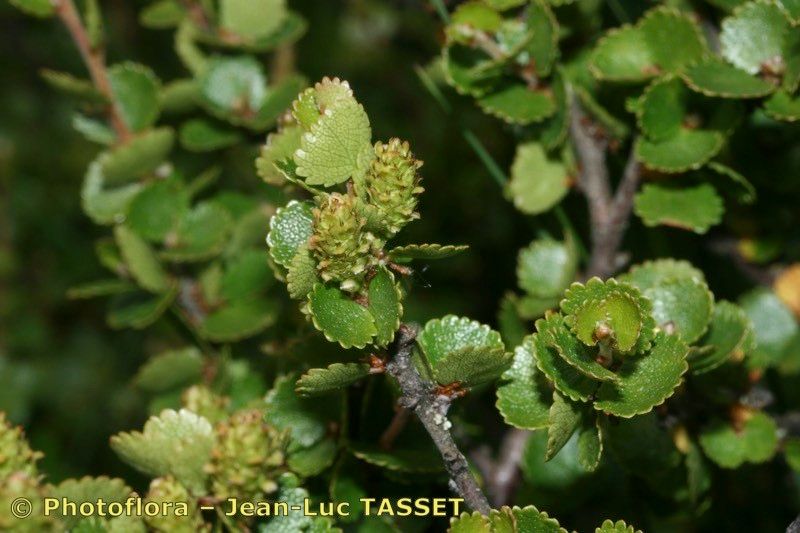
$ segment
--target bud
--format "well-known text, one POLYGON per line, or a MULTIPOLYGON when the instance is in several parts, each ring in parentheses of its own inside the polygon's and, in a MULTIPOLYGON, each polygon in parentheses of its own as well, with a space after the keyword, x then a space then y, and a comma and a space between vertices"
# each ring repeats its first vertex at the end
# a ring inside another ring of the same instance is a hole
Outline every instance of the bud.
POLYGON ((367 270, 374 260, 373 252, 380 248, 382 244, 369 232, 365 230, 366 221, 361 204, 355 196, 333 193, 323 198, 318 207, 313 210, 314 219, 313 224, 314 232, 308 244, 317 262, 317 269, 323 281, 335 281, 340 283, 340 288, 352 292, 359 290, 367 270))
POLYGON ((182 398, 183 405, 189 410, 205 418, 213 424, 214 424, 228 417, 227 409, 228 403, 228 399, 215 393, 205 385, 196 385, 189 388, 183 393, 182 398))
POLYGON ((286 435, 265 423, 260 409, 248 409, 237 412, 229 419, 218 424, 216 428, 216 443, 211 456, 211 461, 206 468, 211 477, 211 490, 214 495, 223 499, 235 497, 245 501, 263 500, 265 495, 273 492, 278 489, 277 479, 283 470, 285 454, 286 435))
POLYGON ((40 483, 40 477, 32 475, 22 470, 18 470, 0 479, 0 531, 11 531, 21 533, 36 533, 61 531, 63 529, 58 527, 53 516, 45 517, 43 510, 43 498, 48 495, 45 488, 40 483), (30 502, 29 515, 23 518, 13 515, 14 502, 23 497, 30 502))
POLYGON ((44 455, 40 452, 31 450, 23 434, 22 428, 18 427, 12 427, 7 421, 5 417, 5 413, 0 412, 0 480, 5 479, 15 473, 23 473, 31 477, 36 477, 37 471, 35 462, 44 455))
POLYGON ((365 178, 365 187, 368 209, 369 226, 390 237, 397 233, 407 223, 420 217, 415 210, 418 202, 417 196, 424 190, 419 184, 420 178, 417 171, 422 166, 422 162, 414 158, 408 143, 393 137, 388 143, 375 143, 375 158, 365 178))
POLYGON ((190 533, 206 531, 210 529, 209 525, 205 524, 200 514, 195 500, 185 487, 172 477, 165 477, 152 480, 145 501, 161 503, 165 502, 184 503, 188 504, 188 514, 184 516, 179 516, 175 513, 167 511, 165 515, 146 516, 145 521, 154 531, 166 533, 190 533))

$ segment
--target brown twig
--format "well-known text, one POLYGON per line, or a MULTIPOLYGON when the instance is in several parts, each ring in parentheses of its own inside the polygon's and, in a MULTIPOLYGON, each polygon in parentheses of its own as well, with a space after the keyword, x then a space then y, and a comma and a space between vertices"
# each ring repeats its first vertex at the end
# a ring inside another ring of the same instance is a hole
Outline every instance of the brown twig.
POLYGON ((387 450, 391 449, 396 439, 405 427, 409 419, 410 411, 403 407, 398 407, 392 420, 379 439, 379 444, 382 449, 387 450))
POLYGON ((123 120, 118 108, 114 101, 113 94, 105 63, 105 49, 92 46, 86 29, 75 6, 73 0, 54 0, 57 15, 69 32, 80 53, 92 80, 97 90, 108 99, 109 103, 108 113, 111 124, 115 131, 120 142, 125 143, 131 136, 131 132, 123 120))
POLYGON ((471 472, 464 456, 459 449, 450 432, 451 423, 446 416, 450 405, 450 398, 435 395, 433 384, 422 379, 412 361, 412 352, 416 342, 417 328, 404 324, 399 328, 393 348, 393 357, 386 370, 398 383, 402 392, 399 402, 401 406, 414 412, 425 428, 442 456, 446 470, 450 477, 450 486, 461 497, 470 508, 483 514, 488 514, 490 510, 488 500, 481 490, 471 472))

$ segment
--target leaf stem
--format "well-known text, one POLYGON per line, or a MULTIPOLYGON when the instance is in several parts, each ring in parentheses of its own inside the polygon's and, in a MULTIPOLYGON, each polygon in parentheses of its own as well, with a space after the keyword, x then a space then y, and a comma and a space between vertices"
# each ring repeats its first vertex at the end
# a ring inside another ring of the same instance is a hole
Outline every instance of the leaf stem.
POLYGON ((387 366, 387 371, 398 383, 402 392, 399 402, 401 406, 414 412, 425 428, 442 456, 446 470, 450 477, 450 486, 466 503, 470 508, 485 515, 491 510, 488 500, 478 485, 469 468, 468 463, 456 444, 450 432, 451 424, 446 415, 450 405, 450 398, 436 394, 433 384, 422 379, 412 361, 412 354, 418 331, 416 327, 403 324, 398 331, 393 350, 392 360, 387 366))
POLYGON ((72 0, 54 0, 57 15, 67 29, 79 51, 85 65, 97 90, 107 98, 109 102, 108 114, 111 124, 117 135, 119 142, 125 143, 133 135, 123 120, 115 102, 105 62, 105 50, 100 47, 93 47, 88 33, 72 0))

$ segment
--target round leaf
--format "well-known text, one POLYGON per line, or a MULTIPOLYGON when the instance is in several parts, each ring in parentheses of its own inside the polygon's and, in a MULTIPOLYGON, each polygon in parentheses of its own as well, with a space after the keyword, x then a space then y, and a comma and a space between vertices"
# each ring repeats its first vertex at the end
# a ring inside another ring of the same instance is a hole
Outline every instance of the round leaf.
POLYGON ((522 344, 515 349, 512 364, 501 376, 501 383, 497 389, 497 396, 496 407, 507 424, 523 429, 540 429, 546 427, 549 423, 550 394, 543 377, 536 368, 533 352, 533 339, 531 335, 523 340, 522 344))
POLYGON ((711 185, 705 184, 681 188, 666 185, 654 184, 646 184, 635 197, 634 210, 647 226, 663 225, 681 228, 701 234, 706 232, 710 227, 720 222, 724 211, 723 202, 711 185))
POLYGON ((267 236, 267 243, 270 249, 270 253, 274 261, 282 266, 289 267, 293 258, 301 246, 306 244, 313 233, 313 227, 312 203, 292 200, 284 207, 278 209, 270 221, 270 230, 267 236))
POLYGON ((674 393, 688 367, 686 360, 689 347, 678 337, 659 332, 655 337, 651 351, 641 357, 627 358, 616 373, 621 379, 617 382, 604 382, 598 390, 594 407, 609 414, 626 418, 646 413, 662 403, 674 393))
POLYGON ((133 131, 141 131, 153 125, 156 121, 160 112, 160 103, 159 96, 160 84, 151 69, 143 65, 127 62, 113 66, 108 69, 108 77, 115 105, 126 125, 133 131))
POLYGON ((692 344, 704 334, 712 317, 714 302, 713 296, 705 283, 696 279, 688 279, 684 278, 668 280, 644 291, 644 295, 652 302, 652 314, 658 325, 664 329, 674 328, 675 332, 688 344, 692 344))
POLYGON ((577 254, 573 244, 569 239, 563 243, 549 239, 541 239, 532 242, 529 246, 521 250, 518 256, 516 273, 520 288, 533 295, 541 297, 552 297, 559 296, 569 285, 572 279, 574 279, 577 267, 577 254))
POLYGON ((315 327, 322 332, 329 341, 338 342, 342 347, 347 348, 353 347, 362 348, 371 342, 377 333, 375 321, 368 309, 349 299, 338 289, 317 283, 309 296, 309 307, 315 327))
POLYGON ((518 144, 514 161, 511 170, 511 179, 508 186, 508 191, 516 207, 521 211, 527 214, 538 214, 548 210, 558 203, 566 194, 568 190, 568 179, 567 168, 562 162, 550 160, 541 145, 537 143, 518 144))
POLYGON ((774 454, 778 446, 778 430, 774 421, 767 414, 756 412, 749 415, 742 428, 737 430, 730 423, 719 420, 715 421, 701 432, 699 439, 700 445, 707 456, 716 463, 724 468, 736 468, 746 462, 755 463, 761 463, 770 459, 774 454))
POLYGON ((720 42, 722 55, 732 64, 751 74, 758 74, 764 66, 782 57, 785 34, 789 29, 789 23, 783 10, 771 0, 757 0, 744 4, 736 9, 732 15, 723 20, 721 25, 720 42))

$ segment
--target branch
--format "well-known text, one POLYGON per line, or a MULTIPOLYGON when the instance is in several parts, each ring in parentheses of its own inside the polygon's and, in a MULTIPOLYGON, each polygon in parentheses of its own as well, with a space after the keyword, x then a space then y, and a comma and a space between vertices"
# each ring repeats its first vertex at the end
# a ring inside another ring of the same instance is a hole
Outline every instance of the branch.
POLYGON ((105 51, 101 48, 92 46, 86 29, 74 4, 73 0, 54 0, 57 15, 69 32, 89 72, 91 78, 97 90, 109 100, 108 112, 110 121, 120 142, 125 142, 131 137, 131 133, 123 120, 115 103, 105 63, 105 51))
POLYGON ((575 95, 570 90, 570 132, 578 160, 580 173, 579 185, 587 199, 590 217, 592 249, 586 276, 608 277, 618 269, 617 256, 633 205, 633 198, 639 184, 641 173, 641 167, 635 156, 633 142, 623 176, 615 194, 611 197, 611 188, 606 161, 606 151, 608 144, 604 132, 587 117, 575 95))
POLYGON ((530 432, 522 429, 512 428, 505 435, 500 448, 499 459, 493 467, 493 471, 489 481, 489 492, 494 506, 499 507, 509 502, 519 480, 519 470, 518 466, 521 462, 527 442, 530 436, 530 432))
POLYGON ((394 346, 394 354, 392 360, 387 366, 387 372, 399 383, 402 393, 399 403, 402 407, 413 410, 429 434, 441 454, 450 479, 450 487, 462 497, 470 508, 485 515, 492 509, 472 474, 465 458, 454 441, 450 431, 451 424, 447 417, 447 412, 450 405, 450 398, 436 394, 432 383, 423 380, 414 366, 411 356, 416 340, 417 328, 403 324, 398 331, 394 346))

